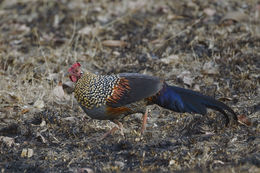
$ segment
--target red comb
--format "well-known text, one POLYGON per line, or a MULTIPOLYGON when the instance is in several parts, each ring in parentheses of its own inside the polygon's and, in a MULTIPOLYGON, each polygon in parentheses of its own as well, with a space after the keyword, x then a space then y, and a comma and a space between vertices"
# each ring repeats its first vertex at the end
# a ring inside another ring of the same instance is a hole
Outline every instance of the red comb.
POLYGON ((68 72, 72 71, 77 68, 81 66, 80 63, 77 62, 75 63, 70 67, 68 71, 70 71, 68 72))
POLYGON ((76 68, 81 66, 80 63, 77 62, 73 64, 72 67, 72 68, 76 68))

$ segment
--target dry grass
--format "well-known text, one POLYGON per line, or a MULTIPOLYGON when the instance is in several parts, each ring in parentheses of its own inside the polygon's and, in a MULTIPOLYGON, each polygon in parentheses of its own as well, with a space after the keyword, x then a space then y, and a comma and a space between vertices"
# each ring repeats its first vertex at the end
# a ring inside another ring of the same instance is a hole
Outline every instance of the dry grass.
POLYGON ((95 171, 178 171, 188 170, 197 172, 202 171, 258 172, 260 163, 259 146, 259 114, 260 34, 260 4, 255 0, 206 1, 202 0, 168 1, 143 0, 131 1, 80 1, 24 0, 20 1, 8 0, 0 3, 0 112, 0 136, 13 138, 15 144, 8 146, 0 137, 0 166, 3 172, 38 171, 46 172, 53 171, 80 171, 80 168, 89 168, 95 171), (69 80, 63 76, 70 65, 78 60, 86 69, 96 73, 107 74, 125 72, 137 72, 160 76, 172 84, 198 90, 221 99, 230 105, 237 113, 247 115, 252 121, 252 127, 240 126, 222 127, 219 116, 210 112, 209 118, 186 114, 177 114, 152 106, 147 133, 141 138, 139 131, 140 119, 138 115, 129 116, 124 121, 126 134, 124 138, 118 134, 102 142, 92 141, 114 125, 108 121, 88 120, 70 95, 62 98, 55 88, 61 83, 69 80), (24 148, 33 148, 34 154, 29 158, 20 157, 24 148), (104 40, 118 40, 115 45, 104 44, 104 40))

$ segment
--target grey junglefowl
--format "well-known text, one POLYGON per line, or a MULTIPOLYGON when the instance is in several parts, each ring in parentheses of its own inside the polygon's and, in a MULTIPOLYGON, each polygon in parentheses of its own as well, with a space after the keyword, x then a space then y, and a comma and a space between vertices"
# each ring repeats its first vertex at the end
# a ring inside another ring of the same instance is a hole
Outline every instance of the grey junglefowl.
MULTIPOLYGON (((80 63, 75 63, 68 69, 69 76, 71 81, 76 83, 74 91, 75 97, 81 107, 87 115, 94 119, 105 120, 110 120, 117 124, 122 130, 122 125, 118 120, 128 115, 136 113, 143 113, 143 122, 141 132, 144 133, 148 112, 145 106, 152 104, 156 104, 164 108, 177 112, 184 113, 184 112, 193 113, 204 115, 207 113, 207 108, 219 111, 225 116, 227 126, 230 120, 229 115, 231 114, 233 119, 236 121, 238 120, 236 113, 227 105, 209 96, 206 96, 198 92, 174 86, 170 86, 163 80, 156 77, 134 73, 122 73, 114 75, 98 75, 88 72, 82 73, 80 63)), ((104 135, 104 137, 118 129, 116 126, 113 129, 104 135)))

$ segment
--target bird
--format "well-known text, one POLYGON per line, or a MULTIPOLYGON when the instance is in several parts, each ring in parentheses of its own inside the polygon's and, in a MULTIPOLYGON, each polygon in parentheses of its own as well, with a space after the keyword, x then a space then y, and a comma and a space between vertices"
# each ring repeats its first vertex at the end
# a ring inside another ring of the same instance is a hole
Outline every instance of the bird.
POLYGON ((75 83, 74 96, 81 107, 87 115, 93 119, 104 120, 109 120, 118 125, 118 126, 111 129, 110 131, 103 135, 102 140, 108 135, 119 129, 122 131, 122 123, 119 121, 126 116, 136 113, 143 113, 143 119, 141 133, 145 131, 147 121, 148 111, 147 106, 150 105, 155 104, 161 107, 175 112, 184 113, 192 113, 204 115, 207 113, 207 108, 209 108, 220 112, 225 116, 226 124, 227 126, 229 124, 230 120, 229 116, 231 115, 232 119, 236 121, 238 120, 237 115, 231 108, 222 102, 217 100, 212 97, 204 95, 199 92, 167 84, 162 78, 136 73, 123 73, 108 75, 98 75, 88 71, 82 72, 80 63, 76 61, 68 70, 68 75, 71 81, 75 83))

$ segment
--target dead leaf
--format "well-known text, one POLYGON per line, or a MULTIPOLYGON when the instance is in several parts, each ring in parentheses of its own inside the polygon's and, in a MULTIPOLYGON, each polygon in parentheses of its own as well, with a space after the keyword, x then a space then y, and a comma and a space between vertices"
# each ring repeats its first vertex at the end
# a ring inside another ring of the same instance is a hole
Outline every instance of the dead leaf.
POLYGON ((10 100, 10 104, 12 102, 20 102, 22 100, 20 96, 17 95, 13 92, 7 92, 8 95, 10 100))
POLYGON ((43 120, 40 125, 40 127, 42 127, 46 126, 46 122, 47 121, 43 120))
POLYGON ((42 133, 37 132, 36 137, 41 140, 42 143, 46 143, 47 142, 45 138, 40 134, 42 133))
POLYGON ((79 34, 84 35, 90 36, 94 36, 98 35, 98 34, 100 31, 100 27, 96 26, 92 26, 88 25, 89 26, 86 26, 82 28, 78 31, 79 34))
POLYGON ((44 106, 44 101, 39 99, 34 103, 33 107, 34 106, 36 108, 40 109, 44 108, 45 104, 44 106))
POLYGON ((175 160, 170 160, 169 163, 169 165, 173 165, 177 163, 175 160))
POLYGON ((27 156, 28 158, 32 157, 34 152, 33 153, 33 149, 28 148, 27 156))
POLYGON ((79 34, 86 35, 92 35, 92 32, 93 28, 89 26, 87 26, 83 28, 78 31, 79 34))
POLYGON ((208 16, 213 16, 216 12, 216 10, 211 8, 206 8, 202 11, 208 16))
POLYGON ((168 64, 173 63, 177 63, 179 59, 179 56, 174 54, 172 55, 171 55, 165 58, 160 59, 163 63, 168 64))
POLYGON ((145 9, 143 7, 145 6, 147 2, 142 0, 138 0, 136 1, 129 1, 128 6, 129 9, 132 10, 136 10, 134 11, 141 9, 145 9))
POLYGON ((256 21, 258 20, 259 22, 260 18, 260 3, 256 6, 255 11, 255 16, 254 14, 256 21))
POLYGON ((183 71, 182 73, 177 76, 177 78, 181 80, 182 82, 183 80, 183 83, 189 86, 191 86, 193 83, 193 79, 195 79, 191 77, 191 72, 189 71, 183 71))
POLYGON ((156 44, 160 44, 164 42, 166 40, 162 39, 158 38, 158 39, 153 40, 149 43, 156 44))
POLYGON ((21 153, 21 157, 26 157, 27 155, 28 150, 25 148, 24 148, 21 153))
POLYGON ((226 21, 231 21, 240 22, 248 20, 249 16, 248 18, 248 15, 247 15, 241 11, 230 11, 232 12, 228 12, 221 20, 221 24, 222 23, 226 21))
POLYGON ((220 97, 222 98, 218 98, 218 100, 223 102, 226 101, 232 101, 232 98, 226 97, 220 97))
POLYGON ((61 19, 60 19, 59 15, 55 14, 57 15, 54 15, 53 27, 56 28, 58 27, 61 19))
POLYGON ((212 85, 214 81, 213 77, 207 76, 208 77, 204 77, 204 83, 208 85, 212 85))
POLYGON ((169 14, 167 17, 168 20, 175 20, 184 19, 184 16, 177 15, 173 14, 169 14))
POLYGON ((76 122, 77 118, 75 117, 67 117, 65 118, 64 119, 64 120, 74 122, 76 122))
POLYGON ((0 141, 1 141, 7 145, 9 147, 13 146, 15 143, 14 138, 2 136, 0 136, 0 141))
POLYGON ((157 10, 156 9, 157 13, 159 13, 168 14, 170 9, 169 8, 168 6, 164 5, 163 6, 159 6, 157 10))
POLYGON ((16 28, 17 32, 22 32, 27 33, 32 29, 24 24, 20 25, 22 24, 16 24, 15 23, 14 28, 16 28))
POLYGON ((197 84, 195 84, 194 89, 196 91, 200 91, 200 86, 197 84))
POLYGON ((21 110, 21 114, 24 114, 30 111, 30 109, 26 108, 21 110))
POLYGON ((120 54, 121 53, 117 51, 113 51, 112 54, 116 56, 119 56, 120 54))
POLYGON ((24 148, 21 153, 21 157, 28 157, 29 158, 33 156, 33 149, 27 148, 29 149, 25 148, 24 148))
POLYGON ((61 101, 64 100, 69 100, 70 97, 64 92, 61 81, 53 90, 53 94, 57 100, 61 101))
POLYGON ((127 42, 119 40, 106 40, 102 42, 103 46, 112 47, 126 47, 127 46, 127 42))
POLYGON ((252 124, 250 119, 244 115, 239 115, 237 116, 238 120, 239 123, 247 126, 251 126, 252 124))

